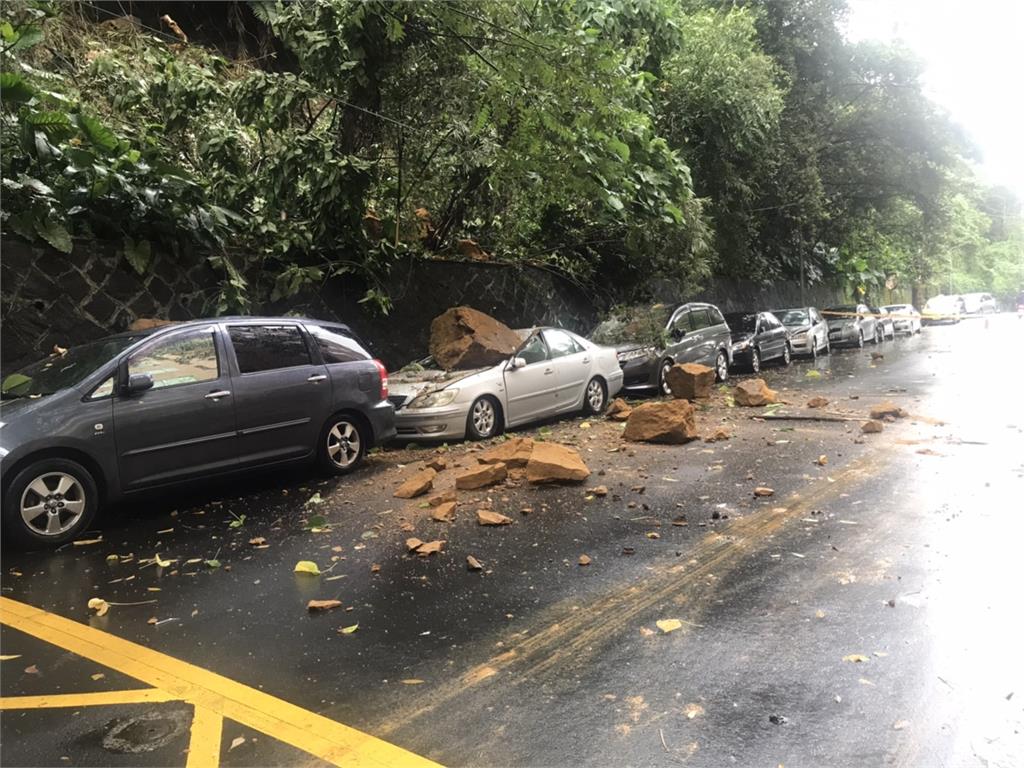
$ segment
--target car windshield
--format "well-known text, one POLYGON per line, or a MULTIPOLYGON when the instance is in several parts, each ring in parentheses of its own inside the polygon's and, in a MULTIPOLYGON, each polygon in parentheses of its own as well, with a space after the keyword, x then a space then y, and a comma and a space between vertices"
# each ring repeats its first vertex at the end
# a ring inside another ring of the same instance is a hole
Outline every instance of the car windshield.
POLYGON ((57 352, 4 377, 0 387, 3 399, 45 396, 78 384, 88 375, 139 339, 140 335, 124 335, 111 337, 57 352))
POLYGON ((674 307, 666 304, 657 304, 648 306, 622 308, 615 311, 598 325, 590 336, 592 340, 600 344, 614 345, 631 342, 643 342, 658 343, 663 336, 674 307))
POLYGON ((724 316, 730 329, 734 332, 748 332, 752 333, 756 331, 757 315, 749 313, 729 313, 724 316))
POLYGON ((810 325, 809 313, 804 309, 785 310, 782 314, 776 313, 783 325, 790 326, 795 326, 810 325))
POLYGON ((899 312, 910 311, 910 305, 888 305, 882 308, 890 312, 899 312))
POLYGON ((857 314, 857 305, 840 305, 823 310, 823 315, 829 315, 840 316, 850 314, 857 314))

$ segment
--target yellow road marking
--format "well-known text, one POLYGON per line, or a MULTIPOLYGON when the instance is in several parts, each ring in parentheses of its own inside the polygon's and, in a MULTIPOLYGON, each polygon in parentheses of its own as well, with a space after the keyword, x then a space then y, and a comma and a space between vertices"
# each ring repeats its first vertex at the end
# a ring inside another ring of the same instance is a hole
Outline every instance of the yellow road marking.
POLYGON ((223 718, 220 714, 204 707, 196 705, 194 709, 194 713, 186 768, 216 768, 219 764, 222 736, 223 718))
MULTIPOLYGON (((424 768, 438 764, 375 737, 339 723, 217 674, 113 635, 8 598, 0 597, 0 622, 20 631, 155 687, 174 698, 193 703, 197 712, 204 708, 259 731, 335 765, 357 768, 397 767, 424 768)), ((210 723, 199 723, 206 729, 210 723)))
POLYGON ((155 688, 84 693, 38 695, 7 697, 0 697, 0 710, 51 708, 66 708, 126 704, 175 701, 177 697, 155 688))

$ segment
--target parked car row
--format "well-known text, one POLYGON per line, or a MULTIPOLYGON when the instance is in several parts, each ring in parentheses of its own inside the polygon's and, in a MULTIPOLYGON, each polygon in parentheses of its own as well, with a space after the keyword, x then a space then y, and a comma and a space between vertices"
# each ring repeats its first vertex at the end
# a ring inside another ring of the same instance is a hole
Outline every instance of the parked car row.
POLYGON ((793 355, 827 354, 836 343, 858 346, 903 332, 919 333, 923 317, 909 305, 872 308, 860 303, 820 311, 814 307, 724 314, 712 303, 692 302, 639 307, 604 320, 587 338, 562 328, 544 327, 519 330, 520 346, 500 363, 471 370, 445 371, 428 358, 392 376, 349 327, 341 323, 295 318, 230 317, 187 322, 120 334, 55 353, 2 379, 0 421, 0 468, 5 539, 27 547, 67 542, 87 527, 100 505, 153 488, 204 477, 297 462, 315 463, 329 473, 344 474, 359 466, 370 447, 392 440, 488 439, 508 428, 567 413, 600 414, 620 389, 668 391, 665 374, 676 363, 702 363, 713 368, 718 381, 725 381, 734 369, 757 372, 769 361, 788 365, 793 355))

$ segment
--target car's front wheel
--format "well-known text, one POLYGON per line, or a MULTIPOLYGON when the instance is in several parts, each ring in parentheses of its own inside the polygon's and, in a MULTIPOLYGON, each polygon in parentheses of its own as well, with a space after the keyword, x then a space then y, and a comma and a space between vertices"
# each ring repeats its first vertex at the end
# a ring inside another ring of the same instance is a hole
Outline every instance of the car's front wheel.
POLYGON ((362 462, 369 447, 369 430, 361 420, 349 414, 337 414, 328 420, 322 432, 319 445, 318 462, 327 473, 338 475, 346 474, 356 469, 362 462))
POLYGON ((751 351, 750 369, 752 373, 756 374, 760 372, 761 368, 761 361, 760 354, 757 348, 753 348, 751 351))
POLYGON ((10 541, 22 548, 58 546, 72 540, 90 524, 98 508, 99 496, 96 481, 85 467, 75 461, 54 458, 36 461, 19 472, 6 489, 3 501, 3 522, 5 532, 10 541))
POLYGON ((467 417, 467 436, 473 440, 482 440, 490 438, 500 433, 501 429, 501 421, 499 407, 496 401, 491 396, 481 396, 474 401, 467 417))
POLYGON ((717 382, 725 382, 728 378, 728 359, 726 353, 723 351, 719 351, 716 358, 715 369, 717 382))
POLYGON ((659 371, 658 386, 660 394, 671 397, 672 393, 667 381, 667 374, 674 364, 674 360, 669 359, 662 361, 659 371))
POLYGON ((792 356, 790 346, 787 342, 784 347, 782 358, 782 366, 788 366, 791 364, 792 356))
POLYGON ((588 383, 584 394, 583 413, 590 415, 598 415, 603 412, 607 404, 607 394, 606 387, 602 379, 598 377, 594 377, 588 383))
POLYGON ((862 329, 858 333, 858 339, 857 344, 858 348, 863 348, 865 343, 864 334, 862 329))

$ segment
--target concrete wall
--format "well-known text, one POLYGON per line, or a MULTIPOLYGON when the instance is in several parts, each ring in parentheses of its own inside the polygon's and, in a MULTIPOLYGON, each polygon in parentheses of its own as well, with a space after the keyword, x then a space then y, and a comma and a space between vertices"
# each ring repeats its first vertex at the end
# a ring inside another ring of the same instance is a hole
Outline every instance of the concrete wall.
MULTIPOLYGON (((66 347, 125 329, 138 316, 179 320, 209 316, 221 279, 201 255, 157 253, 147 275, 136 274, 113 245, 78 242, 72 255, 61 254, 44 245, 5 239, 0 244, 0 287, 2 294, 0 357, 5 372, 45 355, 56 345, 66 347)), ((486 312, 515 328, 544 324, 559 325, 587 334, 609 300, 607 294, 591 295, 555 273, 536 267, 466 261, 409 260, 394 265, 386 285, 394 305, 387 317, 358 302, 367 289, 363 282, 348 275, 331 279, 318 289, 278 302, 257 304, 253 312, 274 315, 290 314, 346 321, 361 336, 392 370, 426 353, 431 319, 453 306, 465 304, 486 312)), ((718 304, 725 311, 799 305, 799 286, 793 281, 764 285, 716 279, 704 292, 690 296, 681 295, 668 284, 655 287, 661 301, 707 300, 718 304)), ((807 303, 822 307, 842 299, 836 290, 820 285, 808 288, 807 303)), ((274 275, 249 275, 251 284, 272 284, 274 275)))

